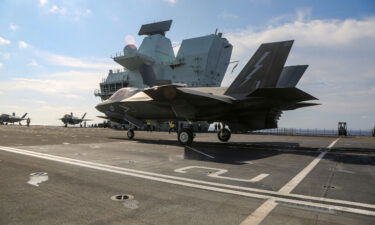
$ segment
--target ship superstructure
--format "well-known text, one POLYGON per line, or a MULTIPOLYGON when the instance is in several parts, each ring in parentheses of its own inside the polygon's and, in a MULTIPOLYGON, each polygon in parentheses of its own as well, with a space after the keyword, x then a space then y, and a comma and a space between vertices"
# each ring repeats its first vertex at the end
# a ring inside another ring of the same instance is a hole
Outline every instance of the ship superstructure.
POLYGON ((191 87, 218 87, 221 83, 228 66, 232 51, 232 46, 227 39, 223 38, 221 33, 217 33, 183 40, 176 55, 173 50, 171 40, 165 36, 165 32, 169 31, 173 20, 169 20, 160 22, 142 25, 138 35, 146 35, 138 49, 134 44, 127 44, 121 52, 112 57, 114 61, 123 66, 123 70, 110 70, 108 76, 100 84, 100 90, 95 90, 95 95, 101 97, 102 100, 106 100, 115 92, 121 88, 126 87, 146 88, 158 85, 176 83, 182 84, 191 87))

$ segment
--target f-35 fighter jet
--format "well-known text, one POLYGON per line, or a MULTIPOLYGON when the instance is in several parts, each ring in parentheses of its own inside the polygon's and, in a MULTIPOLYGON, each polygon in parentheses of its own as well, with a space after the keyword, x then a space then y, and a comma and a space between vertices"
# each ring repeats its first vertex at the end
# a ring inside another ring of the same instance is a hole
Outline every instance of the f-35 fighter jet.
MULTIPOLYGON (((109 118, 125 120, 137 127, 143 127, 146 120, 169 121, 195 121, 220 122, 224 125, 218 133, 219 140, 224 142, 229 140, 233 131, 248 131, 264 129, 277 128, 277 122, 283 111, 315 105, 319 104, 304 101, 317 99, 295 87, 308 65, 284 66, 293 43, 293 41, 281 41, 283 42, 266 43, 261 45, 237 77, 228 88, 218 87, 207 87, 193 88, 170 85, 157 86, 142 90, 131 88, 120 89, 107 100, 95 106, 109 118)), ((192 129, 181 129, 178 133, 178 141, 185 146, 192 143, 194 136, 192 129)), ((128 129, 128 139, 134 138, 134 130, 128 129)))
POLYGON ((84 117, 85 117, 87 113, 85 113, 82 117, 82 118, 77 117, 73 116, 73 115, 72 111, 71 114, 66 114, 61 118, 60 119, 64 124, 66 128, 69 125, 67 124, 73 125, 80 124, 85 121, 90 121, 90 119, 84 119, 84 117))
POLYGON ((5 114, 1 114, 0 117, 0 124, 6 124, 10 123, 15 124, 13 123, 19 122, 20 125, 22 125, 21 122, 22 120, 26 120, 26 118, 25 118, 27 114, 28 113, 26 113, 21 117, 15 115, 15 113, 11 114, 13 115, 5 114))

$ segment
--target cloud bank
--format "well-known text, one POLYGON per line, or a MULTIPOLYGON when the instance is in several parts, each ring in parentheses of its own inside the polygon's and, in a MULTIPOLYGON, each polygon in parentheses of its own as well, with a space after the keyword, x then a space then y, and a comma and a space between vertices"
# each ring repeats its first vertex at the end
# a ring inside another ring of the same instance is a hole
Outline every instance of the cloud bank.
POLYGON ((252 27, 227 32, 225 36, 234 46, 232 60, 240 59, 240 64, 232 75, 229 71, 233 68, 229 67, 222 85, 228 86, 246 63, 261 43, 286 40, 296 40, 288 58, 287 65, 304 64, 309 64, 309 68, 297 86, 319 98, 322 105, 314 108, 309 108, 287 113, 282 119, 280 125, 290 127, 311 127, 334 128, 339 120, 348 121, 352 128, 369 128, 375 125, 375 81, 375 36, 375 17, 361 19, 329 20, 306 20, 306 17, 299 12, 297 18, 293 21, 283 23, 276 26, 270 25, 264 29, 259 29, 252 27), (319 120, 316 113, 319 113, 319 120))

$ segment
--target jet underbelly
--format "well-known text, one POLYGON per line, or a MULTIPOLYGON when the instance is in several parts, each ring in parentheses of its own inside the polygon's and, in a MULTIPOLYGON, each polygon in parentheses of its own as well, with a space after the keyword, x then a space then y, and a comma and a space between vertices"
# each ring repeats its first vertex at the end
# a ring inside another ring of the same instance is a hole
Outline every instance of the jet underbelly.
POLYGON ((166 105, 157 104, 157 103, 154 104, 149 101, 145 102, 135 101, 131 102, 122 102, 118 107, 123 110, 123 112, 135 118, 143 120, 151 119, 160 120, 165 120, 174 119, 175 115, 170 106, 166 105))

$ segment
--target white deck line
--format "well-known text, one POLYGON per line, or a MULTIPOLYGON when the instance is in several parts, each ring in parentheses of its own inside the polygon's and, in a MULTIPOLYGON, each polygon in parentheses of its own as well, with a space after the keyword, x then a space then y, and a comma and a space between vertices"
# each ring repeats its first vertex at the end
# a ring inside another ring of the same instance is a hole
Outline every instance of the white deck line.
MULTIPOLYGON (((340 138, 336 138, 327 148, 327 150, 319 154, 316 158, 285 185, 279 190, 279 193, 284 194, 289 194, 305 177, 309 174, 332 147, 337 143, 340 138)), ((271 199, 270 199, 266 201, 263 204, 251 214, 243 221, 242 221, 240 225, 257 225, 261 223, 277 205, 278 204, 271 199)))
MULTIPOLYGON (((145 179, 167 183, 172 184, 200 189, 205 190, 237 195, 242 196, 268 200, 284 202, 309 207, 317 207, 325 209, 330 210, 353 213, 371 216, 375 216, 375 211, 370 210, 358 209, 349 207, 332 205, 323 203, 316 203, 304 200, 298 200, 290 199, 282 197, 276 197, 268 195, 252 193, 221 188, 185 182, 162 178, 157 176, 158 174, 159 176, 174 177, 165 175, 141 171, 133 170, 134 171, 129 173, 130 169, 89 162, 56 156, 24 150, 0 146, 0 150, 13 153, 35 157, 59 162, 83 167, 119 174, 145 179), (153 174, 153 176, 145 175, 146 174, 153 174)), ((364 204, 370 206, 375 209, 375 205, 364 204)), ((352 203, 356 204, 355 202, 352 203)), ((365 203, 358 203, 363 204, 365 203)))
POLYGON ((51 156, 58 159, 62 159, 66 160, 67 159, 71 161, 88 164, 98 165, 102 167, 123 171, 136 173, 153 176, 171 179, 202 184, 221 187, 226 188, 235 189, 245 191, 255 192, 260 194, 264 194, 268 196, 277 194, 275 195, 283 196, 280 198, 289 198, 294 197, 312 201, 320 201, 329 204, 342 204, 352 206, 363 207, 368 208, 375 209, 375 205, 365 203, 355 202, 343 200, 334 199, 319 197, 310 196, 288 193, 290 194, 281 194, 275 191, 246 187, 226 184, 206 181, 187 178, 156 173, 120 167, 113 166, 99 163, 95 163, 87 161, 83 161, 70 158, 63 157, 36 152, 34 151, 24 150, 8 147, 0 146, 0 150, 5 150, 6 149, 15 151, 14 153, 22 154, 22 152, 34 154, 38 157, 37 155, 44 156, 51 156))

